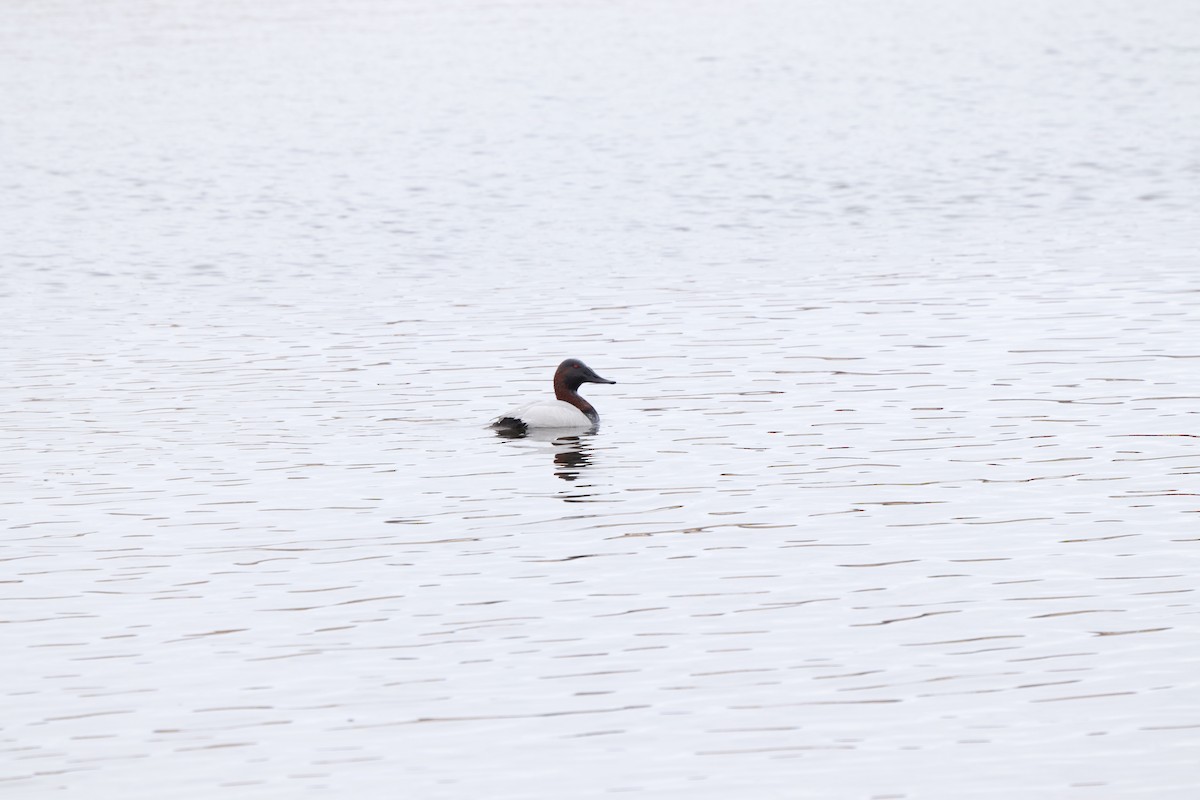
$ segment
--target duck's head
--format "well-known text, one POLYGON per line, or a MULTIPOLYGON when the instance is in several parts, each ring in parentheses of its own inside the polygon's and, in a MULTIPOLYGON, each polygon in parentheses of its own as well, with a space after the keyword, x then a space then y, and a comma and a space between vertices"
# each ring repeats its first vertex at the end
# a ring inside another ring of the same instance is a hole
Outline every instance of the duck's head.
POLYGON ((560 364, 555 372, 555 385, 563 384, 574 392, 581 384, 586 383, 615 384, 615 381, 603 378, 598 375, 589 367, 578 359, 567 359, 560 364))

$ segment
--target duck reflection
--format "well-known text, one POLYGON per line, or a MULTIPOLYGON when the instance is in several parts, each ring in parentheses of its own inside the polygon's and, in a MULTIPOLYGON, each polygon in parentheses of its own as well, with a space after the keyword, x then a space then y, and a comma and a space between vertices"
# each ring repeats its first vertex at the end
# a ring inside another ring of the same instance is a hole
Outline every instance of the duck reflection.
POLYGON ((495 434, 501 439, 526 439, 551 445, 555 476, 565 481, 574 482, 579 478, 585 469, 591 465, 593 458, 593 449, 587 440, 594 432, 564 434, 566 433, 535 429, 526 431, 497 429, 495 434))
POLYGON ((556 476, 563 480, 572 482, 578 479, 583 470, 591 464, 592 458, 592 449, 578 436, 562 437, 555 441, 556 452, 553 457, 556 476))

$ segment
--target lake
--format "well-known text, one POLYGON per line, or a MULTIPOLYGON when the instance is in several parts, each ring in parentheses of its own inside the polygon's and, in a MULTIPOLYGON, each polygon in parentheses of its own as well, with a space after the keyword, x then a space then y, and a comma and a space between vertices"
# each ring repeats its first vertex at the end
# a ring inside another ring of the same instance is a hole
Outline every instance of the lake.
POLYGON ((1190 2, 693 2, 132 2, 89 4, 15 2, 0 15, 0 315, 0 449, 1 793, 16 798, 263 798, 315 796, 446 798, 1193 798, 1200 787, 1200 225, 1199 16, 1190 2), (603 419, 597 429, 498 436, 489 419, 550 389, 554 366, 576 356, 617 384, 583 386, 603 419))

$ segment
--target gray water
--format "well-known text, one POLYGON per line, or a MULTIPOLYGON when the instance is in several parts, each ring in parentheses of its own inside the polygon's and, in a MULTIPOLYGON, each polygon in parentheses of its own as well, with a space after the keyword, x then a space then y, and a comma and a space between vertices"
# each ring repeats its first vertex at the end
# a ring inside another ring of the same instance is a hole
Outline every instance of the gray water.
POLYGON ((1192 798, 1200 788, 1200 526, 1200 275, 1198 268, 1200 18, 1191 2, 567 2, 11 3, 0 15, 0 316, 0 622, 0 793, 16 798, 533 797, 844 798, 1192 798), (486 426, 495 413, 548 392, 554 365, 578 356, 617 385, 584 387, 603 418, 597 431, 502 438, 486 426))

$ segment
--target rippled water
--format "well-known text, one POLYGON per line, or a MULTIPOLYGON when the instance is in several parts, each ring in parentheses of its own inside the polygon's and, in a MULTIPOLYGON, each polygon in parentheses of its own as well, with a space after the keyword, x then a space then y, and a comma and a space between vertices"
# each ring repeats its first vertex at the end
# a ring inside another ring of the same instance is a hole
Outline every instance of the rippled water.
POLYGON ((561 3, 114 3, 14 3, 0 22, 0 141, 6 164, 1 199, 0 616, 3 643, 0 790, 7 797, 500 797, 1193 798, 1200 784, 1200 559, 1200 286, 1194 229, 1200 189, 1197 16, 1189 3, 561 3), (548 390, 555 363, 576 355, 618 385, 584 387, 604 419, 594 432, 507 438, 485 427, 492 415, 548 390))

